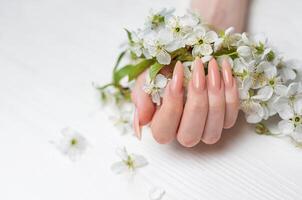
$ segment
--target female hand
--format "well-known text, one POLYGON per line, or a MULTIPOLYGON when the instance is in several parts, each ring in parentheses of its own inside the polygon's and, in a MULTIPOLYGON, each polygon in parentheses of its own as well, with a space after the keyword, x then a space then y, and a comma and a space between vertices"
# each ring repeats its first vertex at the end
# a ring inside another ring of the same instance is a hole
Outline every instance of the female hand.
POLYGON ((175 66, 172 79, 168 84, 166 88, 161 106, 156 108, 149 95, 144 92, 142 88, 145 80, 145 73, 139 76, 132 94, 132 99, 136 107, 134 119, 134 126, 136 134, 140 139, 140 127, 151 122, 151 127, 152 133, 156 141, 162 144, 170 142, 176 137, 179 142, 184 146, 191 147, 202 141, 207 144, 214 144, 220 139, 223 128, 229 128, 233 126, 237 118, 239 107, 239 100, 236 82, 232 75, 231 67, 227 61, 223 61, 222 66, 222 74, 220 73, 217 62, 214 58, 209 62, 208 69, 208 75, 205 75, 204 66, 198 57, 193 63, 193 73, 192 78, 189 82, 188 87, 188 96, 184 105, 184 90, 183 86, 184 76, 184 66, 179 61, 175 66))

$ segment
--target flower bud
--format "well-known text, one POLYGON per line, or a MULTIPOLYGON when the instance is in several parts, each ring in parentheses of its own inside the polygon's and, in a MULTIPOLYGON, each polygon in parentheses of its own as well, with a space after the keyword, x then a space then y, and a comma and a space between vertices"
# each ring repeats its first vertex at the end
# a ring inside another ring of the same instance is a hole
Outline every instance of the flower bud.
POLYGON ((256 133, 262 135, 270 135, 271 133, 267 127, 262 123, 258 123, 255 128, 256 133))

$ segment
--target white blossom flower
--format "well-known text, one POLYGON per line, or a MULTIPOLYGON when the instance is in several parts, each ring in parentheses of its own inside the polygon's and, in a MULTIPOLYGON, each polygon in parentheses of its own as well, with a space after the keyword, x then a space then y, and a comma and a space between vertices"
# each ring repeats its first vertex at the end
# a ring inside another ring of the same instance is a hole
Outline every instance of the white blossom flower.
POLYGON ((151 95, 152 99, 152 101, 158 105, 160 105, 161 101, 161 97, 163 96, 164 92, 164 90, 168 82, 168 80, 164 75, 160 74, 157 74, 154 80, 150 80, 149 76, 147 76, 146 81, 146 82, 143 87, 143 89, 146 93, 151 95))
POLYGON ((161 200, 165 194, 166 193, 164 189, 160 187, 156 187, 152 188, 149 192, 149 199, 152 200, 161 200))
POLYGON ((247 90, 249 91, 244 90, 240 91, 239 89, 241 102, 240 106, 243 111, 244 111, 247 122, 252 123, 257 123, 265 119, 274 114, 273 106, 273 102, 271 101, 270 100, 271 94, 265 94, 267 93, 263 90, 258 90, 258 94, 254 94, 254 89, 247 90))
POLYGON ((227 46, 225 47, 229 48, 234 45, 234 40, 233 42, 234 37, 233 39, 232 34, 234 31, 234 27, 230 27, 228 28, 224 31, 222 36, 217 39, 214 44, 214 50, 216 51, 220 49, 222 48, 220 47, 227 46))
POLYGON ((150 14, 147 19, 145 23, 146 28, 149 29, 156 29, 164 25, 165 21, 165 18, 172 15, 174 11, 174 9, 168 9, 164 8, 158 11, 152 10, 150 10, 150 14))
POLYGON ((280 115, 283 120, 281 120, 278 124, 278 126, 281 132, 286 135, 290 135, 294 140, 298 142, 302 142, 302 109, 297 109, 297 107, 289 106, 285 104, 280 104, 278 105, 280 109, 288 109, 286 114, 286 116, 284 112, 282 116, 280 115))
POLYGON ((265 101, 261 101, 260 103, 262 111, 261 110, 262 115, 262 119, 266 120, 270 117, 276 114, 278 112, 276 112, 274 103, 276 98, 276 96, 272 96, 269 100, 265 101))
POLYGON ((238 58, 234 60, 233 65, 233 71, 238 83, 239 92, 240 96, 246 96, 243 94, 246 94, 253 85, 254 81, 253 82, 254 78, 253 79, 254 73, 255 61, 252 61, 248 62, 241 58, 238 58))
POLYGON ((238 78, 242 80, 246 80, 250 86, 250 87, 254 89, 258 89, 268 85, 271 85, 272 87, 278 83, 279 84, 281 80, 280 79, 276 77, 277 73, 277 71, 276 67, 265 61, 261 62, 257 65, 256 65, 254 60, 248 62, 241 58, 239 59, 235 59, 234 62, 234 70, 235 74, 238 78), (272 81, 277 78, 276 82, 272 81), (271 82, 269 81, 272 80, 271 82))
POLYGON ((302 110, 302 90, 301 83, 291 83, 288 87, 284 86, 283 87, 279 87, 279 89, 277 92, 278 95, 280 95, 276 100, 274 104, 275 104, 275 108, 277 111, 280 117, 284 119, 288 118, 289 114, 290 116, 291 114, 292 107, 296 109, 297 111, 302 110))
POLYGON ((248 37, 247 32, 246 34, 245 32, 241 34, 241 38, 239 42, 238 40, 238 46, 246 45, 247 46, 255 47, 261 44, 265 46, 267 46, 268 42, 267 37, 263 34, 257 34, 251 37, 248 37))
POLYGON ((110 117, 110 120, 112 120, 114 125, 119 131, 122 135, 133 131, 132 124, 132 118, 131 118, 133 111, 125 109, 119 109, 117 113, 116 111, 113 116, 110 117))
POLYGON ((279 87, 279 89, 275 92, 279 95, 283 97, 287 97, 290 100, 296 100, 297 98, 301 98, 302 94, 302 86, 301 82, 293 82, 287 86, 283 85, 279 87))
POLYGON ((121 160, 114 163, 111 165, 111 169, 114 173, 119 174, 127 172, 133 172, 137 169, 146 166, 148 163, 144 156, 136 154, 129 154, 126 149, 125 147, 123 148, 118 148, 116 151, 116 153, 120 159, 121 160))
POLYGON ((294 80, 296 78, 297 74, 298 72, 298 74, 302 72, 302 65, 298 64, 298 62, 294 60, 289 60, 285 61, 281 58, 279 58, 278 62, 276 66, 277 66, 278 72, 280 75, 283 81, 286 82, 290 80, 294 80))
POLYGON ((147 35, 143 31, 139 29, 137 32, 132 32, 131 35, 132 39, 132 43, 130 43, 130 50, 138 57, 140 57, 143 53, 146 58, 150 58, 149 52, 147 50, 144 46, 144 37, 147 35))
POLYGON ((186 35, 192 31, 195 26, 199 23, 199 20, 195 17, 191 15, 185 15, 181 17, 176 16, 172 16, 166 17, 166 26, 173 34, 176 38, 179 38, 186 37, 186 35))
POLYGON ((188 36, 186 43, 186 44, 194 46, 193 47, 192 54, 194 57, 198 56, 202 57, 203 56, 208 56, 212 54, 213 52, 213 44, 218 38, 218 36, 216 32, 212 31, 206 31, 206 29, 204 27, 200 26, 194 29, 193 33, 188 36))
POLYGON ((261 122, 265 115, 265 111, 261 105, 260 102, 253 100, 250 98, 248 99, 242 100, 240 105, 242 110, 244 111, 247 122, 252 123, 256 123, 261 122))
POLYGON ((283 86, 283 84, 280 77, 277 76, 277 71, 276 67, 272 65, 268 62, 264 61, 258 65, 253 77, 254 78, 253 83, 253 88, 256 89, 263 90, 262 94, 266 94, 271 96, 267 97, 269 98, 272 96, 273 92, 276 92, 279 88, 283 86))
POLYGON ((161 29, 159 32, 153 33, 149 35, 148 36, 145 41, 145 46, 150 54, 151 56, 156 57, 157 61, 161 64, 166 65, 170 64, 171 60, 171 55, 168 53, 174 51, 180 48, 185 45, 180 42, 174 40, 173 34, 166 29, 161 29))
POLYGON ((65 128, 61 130, 62 137, 58 142, 54 142, 55 145, 59 151, 63 154, 67 156, 73 161, 74 161, 81 155, 85 152, 88 146, 88 143, 84 136, 83 136, 78 132, 70 128, 65 128))
POLYGON ((243 57, 248 60, 254 59, 255 60, 262 60, 273 61, 275 57, 274 53, 270 47, 268 45, 268 41, 265 35, 261 34, 258 34, 251 38, 250 38, 245 34, 247 33, 242 33, 241 36, 241 40, 238 41, 238 46, 237 51, 239 56, 243 57))

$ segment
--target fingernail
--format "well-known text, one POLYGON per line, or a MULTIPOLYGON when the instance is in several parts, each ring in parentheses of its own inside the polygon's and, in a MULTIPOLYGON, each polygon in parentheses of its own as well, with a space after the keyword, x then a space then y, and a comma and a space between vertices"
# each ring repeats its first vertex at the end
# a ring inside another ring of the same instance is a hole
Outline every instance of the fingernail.
POLYGON ((229 63, 225 58, 222 63, 222 71, 224 83, 226 88, 231 88, 233 85, 233 80, 232 71, 229 63))
POLYGON ((173 88, 171 88, 174 93, 178 93, 182 92, 183 86, 183 77, 184 71, 182 63, 179 61, 178 61, 175 66, 173 73, 172 81, 171 86, 173 88))
POLYGON ((213 90, 219 90, 221 86, 220 73, 218 67, 218 65, 215 59, 213 59, 209 62, 208 71, 209 85, 208 87, 213 90))
POLYGON ((134 121, 133 119, 134 125, 133 123, 135 133, 138 139, 141 140, 141 128, 139 124, 139 116, 137 108, 135 108, 134 117, 134 121))
POLYGON ((205 74, 203 65, 201 60, 199 59, 201 58, 196 58, 193 63, 193 75, 192 79, 193 83, 193 86, 196 90, 201 91, 205 89, 206 82, 205 78, 205 74))

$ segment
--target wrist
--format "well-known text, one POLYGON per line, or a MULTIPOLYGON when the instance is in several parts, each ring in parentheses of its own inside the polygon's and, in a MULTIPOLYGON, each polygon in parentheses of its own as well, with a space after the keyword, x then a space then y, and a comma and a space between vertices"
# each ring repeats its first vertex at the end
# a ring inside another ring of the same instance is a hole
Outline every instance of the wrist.
POLYGON ((205 22, 215 26, 216 28, 221 29, 225 29, 231 26, 233 26, 236 32, 240 32, 244 31, 248 10, 249 0, 230 0, 226 1, 216 0, 191 0, 191 6, 193 10, 199 13, 205 22))

